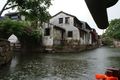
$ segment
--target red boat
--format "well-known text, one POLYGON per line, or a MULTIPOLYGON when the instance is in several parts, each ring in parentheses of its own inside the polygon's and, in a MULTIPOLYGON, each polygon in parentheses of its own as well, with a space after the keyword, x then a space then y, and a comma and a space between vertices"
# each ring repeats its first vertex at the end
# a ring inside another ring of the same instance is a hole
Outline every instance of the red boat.
POLYGON ((104 73, 106 74, 96 74, 95 78, 96 76, 96 80, 120 80, 120 69, 114 68, 107 68, 106 72, 104 73))

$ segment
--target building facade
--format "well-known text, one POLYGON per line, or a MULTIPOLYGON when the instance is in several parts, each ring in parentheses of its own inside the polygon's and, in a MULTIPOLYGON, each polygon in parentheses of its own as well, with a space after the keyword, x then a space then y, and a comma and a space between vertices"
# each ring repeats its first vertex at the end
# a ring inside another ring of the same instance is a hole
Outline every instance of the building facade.
MULTIPOLYGON (((42 29, 42 37, 43 35, 42 40, 43 46, 48 47, 46 48, 51 49, 51 47, 58 45, 79 45, 77 46, 86 45, 93 45, 97 44, 97 32, 89 26, 87 22, 81 21, 75 16, 64 12, 62 11, 58 13, 51 17, 51 18, 48 23, 43 23, 43 27, 40 30, 42 29)), ((18 13, 9 13, 5 15, 5 16, 10 18, 14 20, 25 20, 25 17, 21 15, 18 13)))
POLYGON ((44 32, 50 34, 46 36, 44 34, 43 43, 44 41, 48 41, 49 42, 45 42, 44 45, 46 44, 49 46, 57 45, 58 44, 60 45, 65 44, 80 45, 92 45, 93 41, 93 32, 92 28, 86 23, 87 22, 81 21, 74 16, 70 14, 66 13, 62 11, 53 16, 52 17, 49 21, 49 25, 48 23, 44 24, 44 32))

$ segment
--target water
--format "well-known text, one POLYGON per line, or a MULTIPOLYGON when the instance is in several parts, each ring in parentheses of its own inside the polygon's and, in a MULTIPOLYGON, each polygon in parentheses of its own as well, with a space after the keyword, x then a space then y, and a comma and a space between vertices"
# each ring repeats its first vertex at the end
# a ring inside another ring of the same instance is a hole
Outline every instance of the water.
POLYGON ((5 67, 0 70, 0 80, 95 80, 94 76, 95 76, 96 73, 104 73, 106 68, 109 67, 116 67, 120 68, 120 51, 119 49, 104 47, 102 47, 94 50, 86 51, 78 53, 15 53, 15 56, 14 56, 10 65, 5 67))

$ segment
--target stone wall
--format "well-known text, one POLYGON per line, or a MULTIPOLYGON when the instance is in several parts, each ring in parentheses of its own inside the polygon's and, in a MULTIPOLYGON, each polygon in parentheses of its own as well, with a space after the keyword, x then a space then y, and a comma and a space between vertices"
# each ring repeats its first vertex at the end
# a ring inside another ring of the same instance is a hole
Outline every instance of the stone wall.
POLYGON ((114 47, 119 48, 120 48, 120 40, 114 40, 113 43, 114 47))
POLYGON ((57 52, 60 53, 58 52, 62 53, 60 52, 64 53, 68 53, 79 52, 87 50, 89 50, 94 49, 99 47, 96 45, 77 45, 75 46, 76 45, 72 46, 67 45, 69 46, 54 46, 53 48, 53 52, 57 52))
POLYGON ((12 54, 10 46, 10 42, 9 42, 5 40, 0 40, 0 66, 4 64, 7 64, 12 58, 12 54))
POLYGON ((48 46, 44 49, 47 51, 54 52, 54 53, 59 52, 57 53, 61 52, 59 53, 63 52, 61 53, 67 53, 80 52, 82 51, 94 49, 99 47, 99 44, 90 44, 86 45, 86 44, 81 45, 80 42, 81 41, 76 40, 72 40, 68 41, 66 40, 62 42, 64 44, 59 45, 55 45, 51 47, 52 46, 48 46))

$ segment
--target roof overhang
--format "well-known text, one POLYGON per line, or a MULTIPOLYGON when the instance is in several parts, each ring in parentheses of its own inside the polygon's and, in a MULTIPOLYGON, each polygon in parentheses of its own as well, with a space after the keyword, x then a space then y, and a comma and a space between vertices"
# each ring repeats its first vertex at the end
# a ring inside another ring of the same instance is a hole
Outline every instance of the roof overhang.
POLYGON ((112 6, 116 4, 118 1, 119 0, 85 0, 86 3, 90 11, 90 13, 91 13, 93 18, 97 25, 100 29, 106 29, 108 26, 109 25, 108 20, 107 12, 107 8, 112 6))

